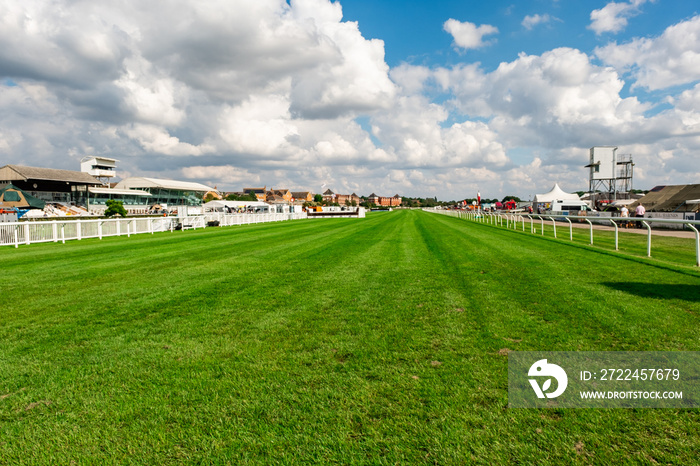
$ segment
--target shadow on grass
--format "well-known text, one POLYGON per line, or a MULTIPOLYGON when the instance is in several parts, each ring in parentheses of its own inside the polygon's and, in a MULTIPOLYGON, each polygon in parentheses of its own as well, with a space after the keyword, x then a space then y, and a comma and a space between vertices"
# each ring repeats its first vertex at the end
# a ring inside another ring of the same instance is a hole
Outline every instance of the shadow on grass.
POLYGON ((608 287, 624 292, 647 298, 672 299, 678 299, 695 302, 700 302, 700 285, 678 284, 658 284, 638 282, 603 282, 602 284, 608 287))

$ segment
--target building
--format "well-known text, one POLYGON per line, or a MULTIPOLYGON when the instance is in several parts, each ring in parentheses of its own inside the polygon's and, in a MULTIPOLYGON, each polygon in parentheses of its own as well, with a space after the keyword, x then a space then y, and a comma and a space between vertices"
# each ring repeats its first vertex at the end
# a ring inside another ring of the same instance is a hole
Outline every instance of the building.
POLYGON ((322 194, 323 197, 323 201, 333 204, 333 203, 337 203, 342 206, 347 205, 351 205, 353 201, 357 204, 359 204, 361 200, 359 196, 355 193, 349 194, 335 194, 332 190, 328 189, 322 194))
POLYGON ((54 203, 72 204, 83 207, 87 207, 88 201, 88 188, 102 186, 104 185, 90 174, 77 171, 45 168, 30 167, 15 165, 6 165, 0 168, 0 184, 12 184, 28 194, 45 202, 54 203))
POLYGON ((400 206, 402 202, 402 198, 397 194, 392 197, 385 197, 377 196, 376 194, 372 193, 367 199, 368 202, 375 205, 385 207, 393 207, 400 206))
POLYGON ((304 191, 298 192, 291 192, 292 198, 292 202, 295 204, 302 204, 306 202, 314 202, 314 194, 308 191, 304 191))
POLYGON ((102 184, 109 184, 110 180, 116 176, 116 163, 119 160, 103 157, 89 156, 83 158, 81 161, 81 172, 86 173, 98 179, 104 183, 102 184))
POLYGON ((259 201, 264 202, 266 201, 266 197, 267 191, 266 187, 262 187, 264 188, 244 188, 243 190, 243 194, 245 195, 254 194, 259 201))
POLYGON ((351 205, 354 201, 355 205, 359 204, 361 200, 357 194, 353 193, 349 195, 343 194, 337 194, 336 197, 336 202, 342 206, 347 205, 351 205))
POLYGON ((214 186, 214 189, 209 191, 205 193, 204 194, 203 198, 205 199, 216 200, 222 200, 223 198, 222 193, 218 191, 216 186, 214 186))
MULTIPOLYGON (((135 213, 146 213, 140 211, 156 206, 172 210, 181 207, 201 207, 205 193, 212 191, 211 187, 199 183, 140 177, 131 177, 119 182, 111 192, 115 195, 127 197, 132 196, 131 200, 124 199, 124 204, 128 211, 135 213)), ((91 197, 91 210, 104 206, 107 197, 111 193, 100 190, 99 196, 91 197)))
POLYGON ((265 201, 269 203, 280 204, 291 204, 292 200, 292 193, 287 189, 270 189, 266 193, 265 201))
POLYGON ((687 185, 667 185, 657 186, 652 189, 643 197, 635 202, 630 204, 628 207, 632 213, 638 204, 642 204, 648 212, 668 212, 673 213, 700 212, 700 184, 689 184, 687 185))
POLYGON ((19 188, 11 184, 7 184, 5 185, 0 185, 0 210, 17 209, 43 209, 45 206, 45 202, 30 195, 24 192, 19 188))

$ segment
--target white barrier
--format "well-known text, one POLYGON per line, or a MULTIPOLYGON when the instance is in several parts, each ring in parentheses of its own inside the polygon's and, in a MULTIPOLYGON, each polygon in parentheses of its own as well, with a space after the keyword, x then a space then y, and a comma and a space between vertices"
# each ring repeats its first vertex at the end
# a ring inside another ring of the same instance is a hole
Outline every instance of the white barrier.
POLYGON ((215 213, 211 214, 183 217, 132 217, 108 219, 62 219, 39 221, 6 222, 0 223, 0 246, 14 245, 17 249, 20 244, 27 245, 34 243, 49 242, 61 242, 91 238, 99 238, 117 236, 180 230, 206 228, 209 222, 219 222, 218 226, 245 225, 307 218, 305 213, 269 214, 231 214, 215 213))
POLYGON ((511 213, 492 213, 469 211, 456 211, 429 209, 422 209, 427 211, 494 225, 501 226, 511 229, 518 229, 518 224, 522 223, 522 231, 525 231, 526 217, 530 222, 530 233, 536 233, 535 220, 540 222, 540 232, 544 236, 544 223, 551 221, 553 229, 553 237, 557 237, 556 221, 568 221, 569 239, 573 240, 572 219, 588 223, 590 234, 590 246, 594 243, 593 228, 593 223, 614 227, 615 239, 615 249, 618 250, 619 244, 618 224, 627 222, 640 223, 647 229, 647 256, 651 257, 652 232, 651 225, 664 226, 671 224, 687 227, 695 233, 696 266, 700 267, 700 226, 700 220, 685 220, 661 218, 637 217, 604 217, 557 215, 511 213))

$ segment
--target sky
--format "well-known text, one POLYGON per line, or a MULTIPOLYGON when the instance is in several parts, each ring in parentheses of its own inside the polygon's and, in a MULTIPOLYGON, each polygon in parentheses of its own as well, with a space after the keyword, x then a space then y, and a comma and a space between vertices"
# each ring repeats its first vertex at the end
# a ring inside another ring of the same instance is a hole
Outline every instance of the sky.
POLYGON ((647 189, 664 184, 700 183, 700 13, 688 0, 571 1, 553 0, 504 1, 326 0, 176 0, 168 1, 0 0, 0 165, 10 164, 78 170, 81 158, 92 155, 118 159, 118 177, 141 176, 201 182, 227 192, 259 187, 390 196, 437 197, 441 200, 516 195, 525 200, 549 191, 555 182, 568 191, 588 190, 588 150, 594 146, 618 146, 618 154, 631 154, 635 162, 634 189, 647 189))

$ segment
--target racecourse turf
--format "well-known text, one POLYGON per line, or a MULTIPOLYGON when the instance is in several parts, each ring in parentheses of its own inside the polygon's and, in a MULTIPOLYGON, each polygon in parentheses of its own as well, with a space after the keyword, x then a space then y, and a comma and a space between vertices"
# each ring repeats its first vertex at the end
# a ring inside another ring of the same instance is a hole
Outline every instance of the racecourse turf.
POLYGON ((596 351, 700 351, 700 274, 696 267, 625 255, 597 248, 420 211, 371 212, 365 219, 321 219, 44 244, 0 249, 3 276, 0 305, 0 464, 576 464, 694 464, 700 449, 700 411, 689 409, 513 409, 508 407, 507 354, 509 350, 596 351))

